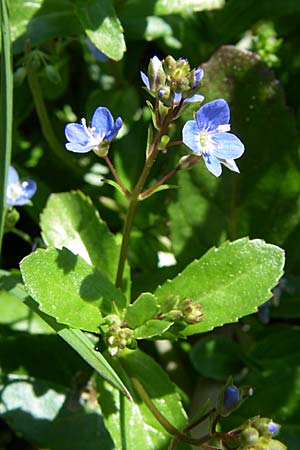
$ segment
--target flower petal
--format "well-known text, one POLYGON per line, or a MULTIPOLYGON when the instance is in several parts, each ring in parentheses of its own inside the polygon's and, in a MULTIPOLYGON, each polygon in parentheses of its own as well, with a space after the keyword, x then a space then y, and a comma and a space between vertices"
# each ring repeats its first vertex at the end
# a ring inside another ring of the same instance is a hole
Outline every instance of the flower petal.
POLYGON ((191 97, 185 99, 184 102, 184 103, 193 102, 203 102, 203 101, 205 97, 203 95, 199 94, 196 94, 191 97))
POLYGON ((29 203, 29 202, 31 198, 35 193, 37 188, 36 183, 32 180, 26 180, 21 183, 21 188, 22 192, 19 198, 15 201, 15 205, 23 205, 29 203))
POLYGON ((229 107, 227 103, 224 99, 218 99, 207 103, 200 108, 196 114, 196 118, 197 124, 200 130, 205 129, 209 131, 215 131, 219 125, 228 124, 230 119, 230 112, 229 107))
POLYGON ((108 141, 112 141, 115 137, 122 126, 123 124, 122 120, 119 116, 115 121, 113 129, 108 133, 107 132, 106 138, 108 141))
POLYGON ((238 137, 231 133, 224 133, 220 132, 213 135, 213 140, 217 145, 214 150, 214 155, 219 158, 226 159, 235 159, 240 157, 244 152, 244 144, 240 141, 238 137))
POLYGON ((195 88, 199 83, 203 77, 204 73, 203 69, 201 68, 197 68, 199 69, 195 69, 194 74, 194 83, 192 87, 195 88))
POLYGON ((197 154, 201 154, 202 153, 202 149, 200 145, 200 135, 198 127, 195 120, 191 120, 186 122, 182 130, 182 139, 185 145, 187 145, 193 152, 197 154))
POLYGON ((105 139, 108 133, 113 129, 114 125, 114 121, 112 116, 110 112, 107 108, 103 107, 98 107, 95 111, 92 118, 92 127, 95 128, 97 135, 99 135, 101 139, 101 140, 105 139))
POLYGON ((221 175, 222 171, 222 167, 219 160, 215 156, 207 154, 208 153, 203 153, 202 155, 206 166, 209 171, 214 175, 217 177, 218 177, 221 175))
POLYGON ((7 181, 7 185, 14 184, 18 183, 19 181, 19 177, 17 172, 14 167, 10 166, 9 166, 8 170, 7 181))
POLYGON ((174 105, 178 105, 180 102, 182 98, 182 94, 180 93, 176 93, 175 91, 173 102, 174 105))
POLYGON ((228 159, 222 160, 224 159, 219 159, 222 164, 232 171, 239 173, 240 173, 239 169, 234 160, 232 159, 228 159))
POLYGON ((97 147, 98 146, 94 143, 88 143, 85 145, 83 145, 79 143, 66 143, 65 146, 67 150, 78 153, 86 153, 97 147))
POLYGON ((72 143, 77 144, 79 144, 83 146, 87 145, 90 141, 91 140, 91 136, 87 131, 86 126, 85 128, 82 124, 74 123, 70 123, 66 125, 65 130, 65 135, 68 140, 72 143))
POLYGON ((146 74, 141 71, 140 70, 140 74, 141 78, 147 89, 151 89, 150 88, 149 78, 146 75, 146 74))

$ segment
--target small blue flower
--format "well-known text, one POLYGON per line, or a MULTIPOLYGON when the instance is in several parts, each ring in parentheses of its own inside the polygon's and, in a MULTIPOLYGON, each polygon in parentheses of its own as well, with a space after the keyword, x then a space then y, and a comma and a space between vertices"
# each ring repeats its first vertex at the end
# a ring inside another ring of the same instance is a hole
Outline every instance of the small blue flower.
POLYGON ((118 117, 115 122, 108 108, 103 107, 98 107, 95 111, 92 118, 91 127, 87 127, 85 118, 81 120, 81 124, 75 123, 70 123, 65 126, 65 135, 69 142, 65 144, 67 150, 78 153, 85 153, 93 150, 102 151, 99 149, 104 148, 106 154, 110 143, 116 136, 122 125, 122 121, 120 117, 118 117))
POLYGON ((7 183, 6 196, 6 201, 8 205, 13 206, 17 206, 24 205, 30 203, 31 197, 35 194, 36 190, 36 183, 32 180, 25 180, 20 182, 18 174, 16 170, 11 166, 9 166, 8 171, 7 183))
POLYGON ((275 434, 278 433, 279 429, 279 428, 278 424, 277 424, 272 421, 270 421, 267 426, 268 430, 271 434, 275 434))
POLYGON ((183 141, 195 154, 203 156, 207 169, 217 177, 221 175, 222 171, 221 163, 233 171, 240 172, 234 160, 242 155, 244 151, 244 145, 234 134, 228 133, 230 129, 229 121, 230 117, 230 111, 227 102, 223 99, 217 99, 206 104, 201 107, 196 114, 195 120, 191 120, 186 123, 183 128, 183 141))

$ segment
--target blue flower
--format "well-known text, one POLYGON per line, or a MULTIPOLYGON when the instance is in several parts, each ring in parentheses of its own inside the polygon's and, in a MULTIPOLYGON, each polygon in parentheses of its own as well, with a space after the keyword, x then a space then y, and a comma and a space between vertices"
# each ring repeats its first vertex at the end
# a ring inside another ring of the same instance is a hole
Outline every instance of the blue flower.
POLYGON ((216 176, 220 176, 222 172, 221 163, 233 171, 240 172, 234 160, 242 155, 244 151, 244 146, 237 136, 228 132, 230 129, 229 121, 230 117, 230 111, 227 102, 223 99, 217 99, 206 104, 201 107, 196 114, 195 119, 189 121, 184 125, 182 133, 183 137, 183 142, 191 149, 193 153, 203 157, 208 170, 216 176))
POLYGON ((120 117, 118 117, 115 122, 108 108, 103 107, 98 107, 95 111, 92 118, 91 127, 87 127, 85 118, 81 120, 81 124, 75 123, 70 123, 65 126, 65 135, 69 142, 65 144, 66 149, 73 152, 84 153, 94 150, 102 156, 106 154, 110 143, 116 136, 122 125, 122 121, 120 117))
POLYGON ((30 203, 31 197, 35 194, 36 190, 36 183, 32 180, 25 180, 20 182, 18 174, 16 170, 11 166, 9 166, 8 171, 7 183, 6 196, 6 203, 11 206, 15 206, 24 205, 30 203))

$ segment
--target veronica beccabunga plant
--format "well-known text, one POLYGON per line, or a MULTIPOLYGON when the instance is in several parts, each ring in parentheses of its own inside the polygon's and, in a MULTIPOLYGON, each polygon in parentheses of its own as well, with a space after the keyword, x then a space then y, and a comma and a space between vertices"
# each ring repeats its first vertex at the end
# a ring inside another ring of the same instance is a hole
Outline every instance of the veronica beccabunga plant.
MULTIPOLYGON (((133 413, 132 400, 139 398, 155 419, 150 425, 157 435, 157 449, 175 449, 179 441, 188 448, 196 447, 206 449, 285 449, 284 445, 273 439, 280 427, 269 418, 255 418, 227 432, 220 432, 221 419, 233 413, 252 393, 251 387, 235 387, 231 379, 221 388, 217 405, 207 405, 197 419, 189 422, 181 405, 180 397, 165 373, 152 357, 140 349, 141 340, 179 340, 195 334, 204 333, 256 311, 258 307, 270 298, 270 290, 281 277, 284 257, 282 250, 263 241, 244 238, 231 242, 224 242, 218 249, 212 248, 198 260, 193 261, 180 273, 151 292, 142 292, 135 298, 131 298, 130 287, 131 275, 127 256, 136 210, 139 203, 160 190, 177 172, 192 168, 203 161, 211 176, 220 177, 223 165, 235 172, 239 172, 236 162, 244 153, 244 145, 236 135, 230 132, 230 112, 228 103, 221 98, 206 103, 201 91, 201 83, 206 74, 201 67, 191 68, 187 59, 168 56, 162 60, 155 56, 149 62, 147 72, 140 72, 144 87, 152 100, 148 105, 152 120, 149 126, 148 140, 145 154, 144 165, 133 188, 129 189, 110 158, 111 146, 117 145, 118 133, 122 126, 121 117, 114 119, 109 109, 102 105, 96 109, 89 124, 83 119, 78 123, 68 123, 65 128, 66 150, 80 154, 92 151, 106 162, 117 186, 126 199, 127 208, 121 240, 111 234, 88 198, 79 192, 52 194, 42 215, 41 228, 47 248, 38 250, 22 260, 21 269, 27 291, 39 306, 39 310, 56 319, 59 325, 58 331, 66 338, 71 329, 73 347, 112 385, 127 395, 125 407, 133 413), (154 162, 177 145, 186 152, 169 172, 160 174, 156 182, 148 183, 154 162), (177 118, 187 117, 191 105, 195 111, 178 131, 183 140, 172 141, 177 118), (200 437, 193 437, 190 432, 197 424, 208 419, 207 431, 200 437), (49 275, 46 280, 43 274, 46 270, 49 275)), ((33 185, 25 191, 15 178, 15 187, 9 190, 9 199, 33 196, 33 185)), ((109 417, 108 389, 100 382, 98 388, 104 417, 109 417)), ((145 443, 149 437, 150 429, 145 429, 145 443)), ((120 448, 123 437, 116 441, 116 448, 120 448)), ((129 434, 130 428, 129 422, 124 425, 129 434)), ((107 418, 106 425, 110 430, 111 422, 107 418)), ((138 399, 134 407, 140 408, 138 399)), ((233 177, 243 176, 235 173, 233 177)))

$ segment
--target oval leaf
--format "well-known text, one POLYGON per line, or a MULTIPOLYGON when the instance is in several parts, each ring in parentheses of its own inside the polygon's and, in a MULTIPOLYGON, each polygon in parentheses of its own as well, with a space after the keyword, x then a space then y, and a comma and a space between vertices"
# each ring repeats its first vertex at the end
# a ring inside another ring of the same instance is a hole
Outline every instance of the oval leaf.
POLYGON ((97 0, 77 0, 76 3, 78 17, 90 40, 97 48, 109 58, 117 61, 121 60, 126 49, 122 26, 115 13, 111 0, 101 0, 100 2, 97 0))
POLYGON ((125 308, 126 300, 122 293, 105 277, 89 265, 79 256, 72 253, 68 249, 59 250, 50 248, 46 250, 40 249, 23 259, 21 263, 21 270, 24 282, 29 293, 39 304, 42 311, 56 318, 58 322, 77 328, 95 332, 99 332, 99 326, 102 321, 101 310, 105 316, 118 308, 125 308))
POLYGON ((284 251, 276 246, 268 244, 261 240, 250 240, 246 237, 233 242, 226 242, 220 247, 210 249, 200 260, 196 260, 187 266, 185 270, 174 279, 168 281, 156 290, 155 295, 162 306, 173 298, 175 293, 179 300, 190 298, 196 303, 200 303, 203 307, 204 320, 199 323, 187 326, 184 331, 185 336, 207 331, 227 323, 236 322, 240 317, 256 312, 258 306, 267 301, 272 295, 271 290, 276 284, 283 272, 284 258, 284 251))
POLYGON ((115 239, 105 223, 100 218, 90 199, 80 192, 65 192, 67 193, 51 194, 41 217, 41 225, 43 238, 48 245, 61 249, 64 247, 68 248, 72 253, 80 255, 87 263, 97 268, 102 272, 113 282, 114 282, 119 253, 119 247, 116 243, 115 239))
POLYGON ((135 300, 133 304, 129 305, 125 317, 125 319, 129 327, 134 329, 134 328, 138 327, 144 323, 148 320, 153 318, 158 311, 158 307, 157 300, 153 294, 149 293, 143 293, 135 300))

